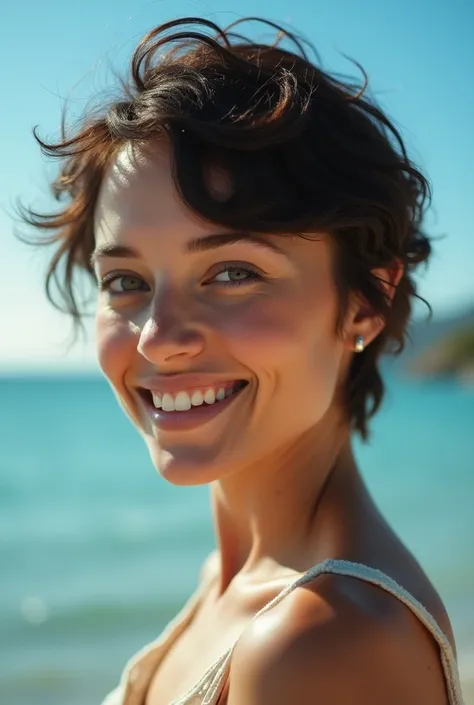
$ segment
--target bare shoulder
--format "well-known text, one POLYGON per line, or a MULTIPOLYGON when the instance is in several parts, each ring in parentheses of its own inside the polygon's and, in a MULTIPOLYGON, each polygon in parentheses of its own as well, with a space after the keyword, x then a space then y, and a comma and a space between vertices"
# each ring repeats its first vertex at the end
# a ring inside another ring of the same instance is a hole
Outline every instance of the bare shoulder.
POLYGON ((219 569, 219 558, 218 551, 214 550, 204 560, 200 570, 200 574, 199 578, 201 583, 210 581, 216 576, 219 569))
POLYGON ((438 646, 426 629, 405 605, 375 586, 343 576, 325 575, 308 584, 296 589, 280 603, 253 621, 237 643, 232 657, 228 705, 302 705, 309 702, 313 705, 401 705, 418 705, 423 702, 432 705, 447 705, 448 701, 438 646))

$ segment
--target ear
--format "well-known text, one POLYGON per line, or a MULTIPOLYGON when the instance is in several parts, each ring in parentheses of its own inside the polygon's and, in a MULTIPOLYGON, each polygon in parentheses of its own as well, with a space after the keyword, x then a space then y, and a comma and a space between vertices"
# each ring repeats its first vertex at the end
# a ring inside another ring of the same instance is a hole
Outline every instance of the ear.
MULTIPOLYGON (((355 340, 359 335, 363 340, 363 348, 367 347, 380 333, 384 327, 384 321, 373 308, 360 294, 354 293, 349 306, 344 335, 347 346, 350 350, 355 351, 355 340)), ((381 288, 391 303, 395 295, 399 283, 404 273, 404 265, 400 260, 396 260, 389 267, 373 269, 372 273, 378 280, 381 288)))

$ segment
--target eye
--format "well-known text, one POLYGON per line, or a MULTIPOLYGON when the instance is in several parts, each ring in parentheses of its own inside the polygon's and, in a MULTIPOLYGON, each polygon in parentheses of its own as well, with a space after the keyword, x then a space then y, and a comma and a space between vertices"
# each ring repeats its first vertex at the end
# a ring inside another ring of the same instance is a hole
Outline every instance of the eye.
POLYGON ((148 285, 141 279, 137 276, 132 274, 117 274, 113 275, 110 275, 99 282, 100 291, 109 291, 115 294, 124 294, 136 292, 136 291, 149 290, 148 285))
POLYGON ((262 276, 255 270, 247 266, 230 265, 226 265, 221 270, 206 283, 211 284, 215 284, 227 286, 236 286, 257 281, 262 279, 262 276))

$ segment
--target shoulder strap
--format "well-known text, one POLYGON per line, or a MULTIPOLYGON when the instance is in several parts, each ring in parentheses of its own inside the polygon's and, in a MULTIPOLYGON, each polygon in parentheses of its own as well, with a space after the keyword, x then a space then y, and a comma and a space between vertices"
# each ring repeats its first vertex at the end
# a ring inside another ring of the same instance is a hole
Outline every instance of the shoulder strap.
POLYGON ((383 589, 405 604, 431 633, 438 644, 449 696, 449 705, 463 705, 463 701, 456 660, 450 642, 433 617, 420 602, 393 579, 381 571, 362 564, 341 560, 333 560, 329 559, 311 568, 302 576, 288 586, 258 613, 260 615, 278 603, 294 589, 314 579, 320 575, 329 573, 343 575, 371 583, 383 589))

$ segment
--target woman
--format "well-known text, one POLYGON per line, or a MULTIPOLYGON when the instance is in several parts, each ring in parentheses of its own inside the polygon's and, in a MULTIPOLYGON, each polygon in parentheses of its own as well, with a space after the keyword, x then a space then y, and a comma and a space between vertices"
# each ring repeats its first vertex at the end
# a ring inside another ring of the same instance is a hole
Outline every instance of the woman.
POLYGON ((98 285, 96 328, 99 362, 122 407, 143 436, 159 474, 174 485, 210 484, 217 550, 204 562, 199 589, 161 637, 131 660, 117 689, 104 700, 109 705, 320 705, 453 705, 461 702, 452 629, 441 600, 414 558, 381 516, 360 475, 351 448, 351 433, 367 438, 370 420, 382 402, 384 388, 378 367, 382 352, 402 349, 415 290, 413 271, 429 258, 430 246, 420 227, 430 187, 408 157, 401 138, 384 113, 357 90, 311 64, 300 41, 287 32, 295 51, 257 43, 207 21, 189 18, 155 28, 136 49, 123 97, 82 122, 74 134, 57 144, 40 143, 47 154, 63 159, 54 191, 66 200, 60 211, 50 215, 25 214, 31 224, 53 232, 48 241, 57 245, 46 283, 56 282, 76 323, 80 320, 74 274, 86 271, 98 285))

